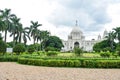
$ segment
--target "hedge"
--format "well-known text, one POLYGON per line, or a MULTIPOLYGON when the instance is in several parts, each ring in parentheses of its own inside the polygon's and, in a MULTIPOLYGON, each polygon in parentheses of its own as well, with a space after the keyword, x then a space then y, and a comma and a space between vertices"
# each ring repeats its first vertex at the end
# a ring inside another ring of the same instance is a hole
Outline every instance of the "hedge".
POLYGON ((0 56, 0 62, 17 62, 18 58, 18 56, 0 56))
POLYGON ((16 56, 12 55, 14 56, 0 56, 0 62, 17 62, 23 64, 32 65, 39 66, 43 66, 58 67, 76 67, 91 68, 120 68, 120 59, 118 58, 113 58, 115 59, 109 58, 92 58, 94 59, 88 58, 71 58, 73 59, 69 58, 54 58, 50 57, 46 58, 42 58, 42 56, 39 60, 38 58, 36 59, 28 57, 24 58, 26 57, 16 56))
POLYGON ((120 68, 120 60, 63 60, 49 59, 45 60, 41 59, 35 59, 23 58, 19 58, 18 61, 18 63, 30 65, 43 66, 58 67, 77 67, 92 68, 120 68))
POLYGON ((79 60, 56 60, 52 59, 50 60, 36 59, 31 59, 23 58, 19 58, 18 61, 18 63, 32 65, 40 66, 44 66, 57 67, 80 67, 81 64, 79 60))
POLYGON ((85 60, 83 63, 83 67, 92 68, 120 68, 120 60, 95 60, 97 61, 93 60, 85 60))

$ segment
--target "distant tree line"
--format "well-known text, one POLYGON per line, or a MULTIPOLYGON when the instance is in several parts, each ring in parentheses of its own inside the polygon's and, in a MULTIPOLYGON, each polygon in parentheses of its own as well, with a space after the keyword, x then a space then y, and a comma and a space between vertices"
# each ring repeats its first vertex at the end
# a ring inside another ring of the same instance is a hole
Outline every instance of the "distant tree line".
POLYGON ((113 28, 112 31, 110 31, 106 37, 106 39, 100 42, 95 44, 93 48, 93 50, 97 52, 104 51, 110 51, 111 52, 120 51, 120 27, 115 27, 117 28, 113 28))
POLYGON ((41 50, 42 50, 48 47, 49 46, 55 48, 57 48, 58 50, 62 49, 60 48, 64 46, 63 45, 60 39, 59 38, 59 37, 54 36, 50 36, 50 32, 37 29, 41 26, 43 25, 41 24, 39 24, 38 21, 31 21, 31 22, 30 26, 24 27, 23 26, 21 22, 20 21, 21 19, 16 16, 17 15, 11 13, 11 9, 3 9, 5 10, 0 10, 0 31, 3 35, 4 32, 4 41, 8 46, 13 47, 14 47, 18 44, 25 44, 23 45, 27 46, 28 39, 29 40, 33 39, 33 45, 38 44, 41 50), (12 37, 13 39, 13 41, 11 42, 6 42, 8 33, 10 33, 9 37, 12 37), (53 43, 53 40, 51 40, 51 37, 55 39, 53 43))

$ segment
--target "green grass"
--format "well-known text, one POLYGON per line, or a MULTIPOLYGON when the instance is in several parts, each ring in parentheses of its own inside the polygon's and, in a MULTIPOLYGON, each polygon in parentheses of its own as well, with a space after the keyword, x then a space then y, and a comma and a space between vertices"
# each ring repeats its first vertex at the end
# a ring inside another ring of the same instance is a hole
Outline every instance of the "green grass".
POLYGON ((75 54, 73 53, 62 53, 58 54, 58 56, 62 56, 67 57, 75 56, 75 54))
MULTIPOLYGON (((100 57, 100 55, 96 53, 84 53, 83 52, 82 57, 89 57, 87 58, 92 57, 93 59, 93 57, 97 58, 95 57, 100 57)), ((73 53, 61 53, 59 54, 58 55, 58 56, 71 57, 75 57, 75 54, 73 53)))
POLYGON ((94 53, 85 53, 81 56, 86 57, 96 57, 94 58, 98 57, 102 57, 98 54, 94 53))

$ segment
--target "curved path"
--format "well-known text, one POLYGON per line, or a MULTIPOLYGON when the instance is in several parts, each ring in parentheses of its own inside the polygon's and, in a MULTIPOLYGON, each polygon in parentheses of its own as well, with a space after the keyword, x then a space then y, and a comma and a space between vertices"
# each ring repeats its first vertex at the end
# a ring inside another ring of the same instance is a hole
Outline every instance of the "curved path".
POLYGON ((120 69, 94 69, 78 68, 63 68, 47 67, 31 66, 18 64, 13 62, 0 62, 0 80, 120 80, 120 69))

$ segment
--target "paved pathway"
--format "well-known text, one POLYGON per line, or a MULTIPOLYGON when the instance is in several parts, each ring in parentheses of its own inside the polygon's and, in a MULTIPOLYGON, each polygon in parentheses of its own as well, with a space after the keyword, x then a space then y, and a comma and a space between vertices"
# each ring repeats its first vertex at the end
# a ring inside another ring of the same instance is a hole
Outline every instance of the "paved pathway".
POLYGON ((63 68, 47 67, 31 66, 18 64, 13 62, 0 62, 0 80, 120 80, 120 69, 94 69, 78 68, 63 68))

